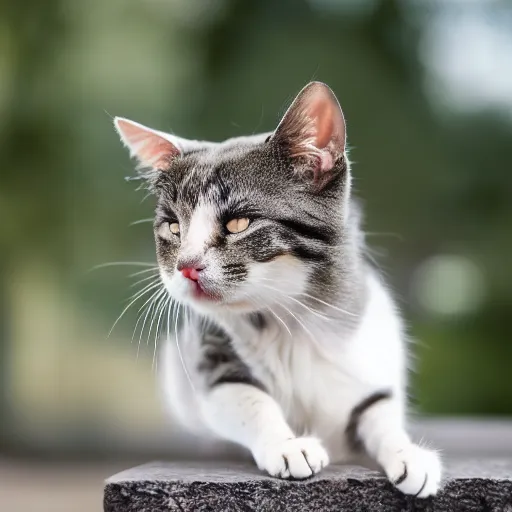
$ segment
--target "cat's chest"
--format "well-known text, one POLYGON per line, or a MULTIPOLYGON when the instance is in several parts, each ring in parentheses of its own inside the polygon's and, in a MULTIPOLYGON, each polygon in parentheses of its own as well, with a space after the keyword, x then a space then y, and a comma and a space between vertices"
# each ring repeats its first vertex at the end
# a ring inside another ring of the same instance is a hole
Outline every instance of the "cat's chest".
POLYGON ((250 362, 253 371, 281 407, 288 421, 296 431, 327 433, 341 424, 351 408, 355 399, 353 395, 356 387, 349 366, 350 355, 343 350, 343 340, 340 335, 324 333, 317 335, 299 332, 289 335, 259 340, 259 348, 264 347, 250 362))

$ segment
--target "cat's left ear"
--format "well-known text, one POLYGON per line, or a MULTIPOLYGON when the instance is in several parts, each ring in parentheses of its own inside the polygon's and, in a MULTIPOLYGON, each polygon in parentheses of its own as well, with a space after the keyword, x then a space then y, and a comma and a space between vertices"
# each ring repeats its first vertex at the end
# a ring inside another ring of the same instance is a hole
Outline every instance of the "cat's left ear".
POLYGON ((285 114, 272 138, 284 146, 299 173, 305 176, 309 176, 320 186, 328 181, 345 155, 346 131, 343 113, 336 97, 333 92, 326 84, 319 82, 312 82, 301 90, 285 114))
POLYGON ((182 155, 185 151, 184 144, 182 140, 169 134, 152 129, 141 124, 121 117, 114 118, 114 124, 124 145, 129 149, 131 156, 136 158, 142 167, 160 170, 167 170, 170 166, 174 158, 182 155))

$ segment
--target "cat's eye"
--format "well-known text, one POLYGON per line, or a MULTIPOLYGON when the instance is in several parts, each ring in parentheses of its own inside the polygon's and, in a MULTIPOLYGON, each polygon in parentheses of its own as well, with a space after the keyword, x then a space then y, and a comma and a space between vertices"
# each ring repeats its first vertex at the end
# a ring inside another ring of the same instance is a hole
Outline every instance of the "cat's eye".
POLYGON ((179 223, 175 222, 164 222, 157 228, 157 234, 162 238, 166 240, 170 240, 174 237, 179 237, 180 231, 179 223))
POLYGON ((179 235, 180 233, 180 228, 179 223, 175 222, 171 223, 169 223, 169 229, 171 233, 175 235, 179 235))
POLYGON ((229 232, 233 234, 238 233, 245 231, 248 227, 251 221, 247 218, 235 218, 237 219, 232 219, 226 224, 226 228, 229 232))

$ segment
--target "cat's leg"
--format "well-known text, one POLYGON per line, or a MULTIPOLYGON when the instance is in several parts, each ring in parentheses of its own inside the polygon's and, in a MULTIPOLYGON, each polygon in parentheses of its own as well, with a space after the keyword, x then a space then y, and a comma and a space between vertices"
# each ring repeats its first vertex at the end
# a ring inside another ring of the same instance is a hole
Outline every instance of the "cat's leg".
POLYGON ((368 455, 374 459, 382 468, 391 482, 403 493, 423 498, 436 494, 439 488, 441 479, 441 461, 437 452, 414 444, 410 439, 404 428, 403 421, 403 408, 399 399, 393 396, 391 392, 385 391, 370 395, 356 406, 352 411, 347 428, 347 437, 354 445, 362 444, 368 455))
POLYGON ((296 437, 286 421, 280 407, 270 395, 253 385, 237 382, 233 383, 225 382, 215 386, 201 398, 201 408, 205 422, 218 436, 244 446, 250 450, 259 468, 274 476, 282 478, 307 478, 317 473, 328 464, 328 456, 320 441, 312 437, 296 437))

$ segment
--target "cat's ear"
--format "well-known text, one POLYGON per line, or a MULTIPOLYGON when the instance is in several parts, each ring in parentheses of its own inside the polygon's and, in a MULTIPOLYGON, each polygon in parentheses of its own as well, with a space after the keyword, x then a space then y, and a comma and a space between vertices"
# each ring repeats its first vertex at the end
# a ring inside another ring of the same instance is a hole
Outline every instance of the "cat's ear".
POLYGON ((174 158, 183 154, 184 149, 180 139, 169 134, 152 129, 133 121, 119 117, 114 118, 114 124, 124 145, 129 149, 131 156, 136 158, 140 162, 141 167, 162 170, 167 170, 170 166, 174 158))
POLYGON ((272 137, 286 148, 287 154, 294 162, 301 174, 310 175, 316 183, 322 184, 331 176, 338 161, 344 157, 346 140, 346 129, 343 113, 336 97, 331 89, 322 82, 312 82, 301 90, 285 114, 272 137))

